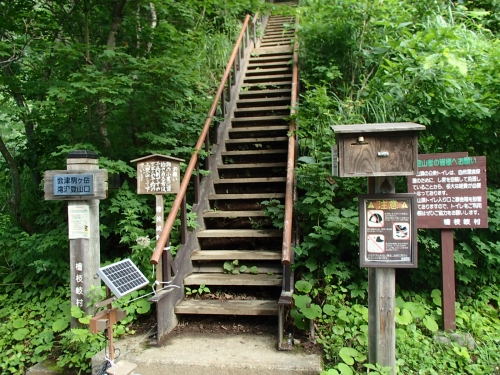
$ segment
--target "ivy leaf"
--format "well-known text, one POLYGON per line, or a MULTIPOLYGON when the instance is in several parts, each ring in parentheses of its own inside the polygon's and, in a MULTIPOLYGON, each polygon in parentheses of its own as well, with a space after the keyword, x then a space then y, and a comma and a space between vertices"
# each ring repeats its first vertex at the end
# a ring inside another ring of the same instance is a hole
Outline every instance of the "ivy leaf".
POLYGON ((21 341, 22 340, 26 337, 29 332, 30 331, 26 328, 22 328, 15 331, 14 332, 12 336, 15 340, 21 341))
POLYGON ((242 265, 243 266, 240 266, 239 270, 241 273, 245 273, 243 272, 247 271, 248 267, 244 265, 242 265))
POLYGON ((52 330, 57 333, 57 332, 61 332, 65 330, 69 325, 69 319, 63 318, 56 320, 52 325, 52 330))
POLYGON ((250 273, 254 275, 257 275, 259 272, 257 266, 252 266, 249 270, 250 273))

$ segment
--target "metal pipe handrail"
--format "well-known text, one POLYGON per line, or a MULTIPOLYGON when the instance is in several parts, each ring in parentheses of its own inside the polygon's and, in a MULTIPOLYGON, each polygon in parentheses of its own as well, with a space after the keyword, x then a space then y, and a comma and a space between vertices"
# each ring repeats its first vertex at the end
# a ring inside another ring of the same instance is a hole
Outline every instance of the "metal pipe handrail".
POLYGON ((287 171, 286 183, 285 204, 282 252, 282 257, 281 261, 283 265, 291 265, 292 253, 291 247, 293 227, 293 198, 294 178, 295 156, 295 144, 296 140, 295 131, 295 118, 293 118, 297 111, 295 107, 298 99, 298 44, 296 40, 294 44, 293 61, 292 83, 291 98, 291 114, 292 118, 289 130, 290 135, 288 141, 288 148, 287 171))
POLYGON ((198 155, 201 150, 209 131, 212 120, 215 115, 220 98, 224 90, 226 82, 231 72, 232 67, 246 31, 249 25, 250 15, 247 15, 245 19, 240 33, 230 58, 218 89, 199 138, 196 144, 194 153, 191 158, 181 183, 180 187, 166 221, 151 258, 150 263, 155 265, 159 263, 159 259, 163 252, 177 215, 182 202, 186 194, 189 183, 198 160, 198 155))

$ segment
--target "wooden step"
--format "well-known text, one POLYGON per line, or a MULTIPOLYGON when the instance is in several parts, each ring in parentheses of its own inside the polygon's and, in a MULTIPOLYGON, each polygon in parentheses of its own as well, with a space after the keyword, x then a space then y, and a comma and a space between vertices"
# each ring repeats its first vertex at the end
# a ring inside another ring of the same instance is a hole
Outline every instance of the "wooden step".
POLYGON ((234 200, 255 199, 280 199, 285 198, 285 193, 256 193, 252 194, 209 194, 209 200, 234 200))
POLYGON ((273 63, 271 62, 280 63, 288 63, 292 60, 292 56, 293 57, 291 53, 286 53, 288 54, 282 54, 274 55, 270 54, 264 55, 259 55, 251 56, 249 60, 249 65, 254 65, 262 63, 273 63))
MULTIPOLYGON (((255 276, 260 274, 273 275, 282 275, 283 267, 280 261, 274 260, 270 261, 262 260, 254 260, 250 261, 246 260, 241 263, 248 267, 247 271, 241 274, 253 275, 255 276), (257 268, 257 274, 251 274, 248 269, 254 266, 257 268)), ((224 267, 224 261, 220 259, 216 261, 195 261, 192 267, 194 274, 212 275, 219 274, 223 273, 224 267)), ((239 258, 233 258, 228 260, 230 261, 239 260, 239 258)))
POLYGON ((281 251, 265 251, 263 250, 259 251, 255 250, 196 250, 191 255, 191 259, 198 261, 221 260, 231 260, 229 261, 238 260, 281 260, 281 251))
POLYGON ((282 54, 291 54, 293 49, 289 46, 283 46, 281 47, 271 47, 257 48, 252 51, 253 56, 259 55, 282 54))
POLYGON ((241 99, 236 101, 237 109, 241 110, 250 109, 254 107, 260 108, 261 110, 265 110, 270 107, 274 107, 282 105, 286 106, 288 109, 291 104, 291 98, 284 96, 282 97, 263 98, 245 99, 241 99))
POLYGON ((238 275, 219 273, 221 274, 191 274, 184 279, 184 285, 187 286, 204 284, 208 286, 282 286, 282 275, 278 275, 274 274, 270 275, 266 274, 259 274, 255 275, 249 274, 236 274, 238 275))
POLYGON ((244 211, 206 211, 202 213, 203 218, 229 218, 250 217, 266 217, 266 215, 263 211, 259 210, 248 210, 244 211))
POLYGON ((292 82, 290 81, 276 81, 274 82, 265 82, 249 83, 245 83, 240 86, 244 88, 246 87, 250 89, 254 89, 256 88, 260 90, 264 90, 267 87, 287 86, 291 86, 292 82))
POLYGON ((227 300, 223 301, 217 300, 210 300, 191 299, 181 301, 174 309, 175 314, 197 314, 220 315, 273 316, 278 314, 278 306, 277 301, 269 300, 227 300))
POLYGON ((224 237, 239 238, 243 237, 264 238, 283 237, 283 230, 267 229, 207 229, 197 232, 197 238, 219 238, 224 237))
POLYGON ((229 144, 239 144, 252 143, 257 144, 273 142, 286 142, 288 139, 288 137, 271 137, 267 138, 251 138, 233 139, 229 139, 225 140, 226 145, 229 144))
POLYGON ((244 99, 249 100, 254 97, 262 98, 264 97, 269 98, 273 98, 278 96, 290 94, 291 90, 290 88, 286 88, 282 89, 271 89, 256 91, 243 91, 239 92, 239 96, 240 100, 244 99))
POLYGON ((277 154, 286 154, 288 150, 284 149, 273 149, 271 150, 247 150, 229 151, 225 151, 221 152, 221 156, 227 157, 236 156, 256 155, 277 154))
POLYGON ((277 182, 286 182, 286 177, 266 177, 262 178, 246 178, 224 179, 214 179, 214 184, 243 184, 256 183, 277 182))
POLYGON ((247 69, 251 70, 259 68, 262 69, 266 69, 269 67, 276 67, 291 66, 291 64, 292 60, 288 58, 286 60, 280 61, 263 62, 253 63, 249 63, 247 67, 247 69))
MULTIPOLYGON (((271 125, 267 126, 262 126, 242 127, 232 128, 228 130, 229 135, 231 139, 235 138, 230 136, 241 133, 259 133, 254 136, 265 136, 261 133, 270 132, 281 132, 286 133, 289 129, 289 125, 271 125)), ((242 136, 248 137, 248 134, 242 134, 242 136)), ((272 134, 275 135, 281 135, 279 134, 272 134)), ((269 134, 266 135, 269 136, 269 134)))
POLYGON ((221 164, 217 165, 217 168, 222 170, 233 169, 243 169, 264 168, 271 168, 286 167, 288 163, 284 162, 276 162, 272 163, 245 163, 238 164, 240 163, 228 164, 221 164))
POLYGON ((274 82, 274 80, 281 80, 290 79, 292 78, 292 74, 277 74, 275 75, 269 75, 249 76, 245 76, 244 81, 244 82, 248 83, 253 82, 259 80, 266 81, 270 83, 274 82))
POLYGON ((291 72, 293 67, 289 66, 284 66, 286 67, 281 67, 275 68, 275 67, 263 69, 264 68, 251 69, 247 69, 246 74, 247 78, 249 76, 264 74, 276 73, 291 72))
MULTIPOLYGON (((235 114, 235 116, 240 113, 264 112, 281 111, 290 111, 290 110, 289 106, 284 105, 286 106, 271 106, 263 107, 257 106, 246 108, 237 108, 234 110, 235 114)), ((261 116, 266 118, 269 116, 261 116)), ((246 118, 244 117, 237 117, 240 118, 246 118)), ((256 117, 251 117, 254 118, 256 117)))
POLYGON ((279 121, 284 119, 284 115, 279 115, 275 116, 264 116, 244 117, 236 117, 231 119, 232 124, 237 123, 247 122, 266 121, 279 121))

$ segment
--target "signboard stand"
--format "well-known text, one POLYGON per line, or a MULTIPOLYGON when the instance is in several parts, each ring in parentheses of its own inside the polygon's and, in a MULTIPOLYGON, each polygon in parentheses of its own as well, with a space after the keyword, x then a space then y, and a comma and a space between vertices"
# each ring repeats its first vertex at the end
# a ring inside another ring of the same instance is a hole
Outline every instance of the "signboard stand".
MULTIPOLYGON (((174 194, 178 193, 180 185, 180 163, 185 160, 158 154, 154 154, 136 159, 130 161, 137 163, 137 194, 155 194, 155 222, 156 240, 158 240, 163 229, 164 221, 164 194, 174 194)), ((167 239, 166 246, 156 270, 156 278, 159 284, 170 280, 172 271, 171 267, 173 263, 169 245, 169 240, 167 239)))
MULTIPOLYGON (((394 268, 379 268, 370 267, 368 270, 368 300, 369 308, 368 337, 369 335, 368 355, 370 363, 379 363, 385 366, 391 366, 394 372, 395 366, 395 298, 396 274, 394 268)), ((371 194, 375 193, 395 193, 395 177, 376 177, 374 178, 368 178, 369 182, 368 184, 371 194)))
POLYGON ((453 229, 441 229, 442 265, 442 301, 443 321, 444 331, 456 331, 455 293, 455 278, 454 255, 454 233, 453 229))
POLYGON ((371 196, 360 196, 360 267, 368 267, 368 295, 369 303, 368 342, 369 362, 373 364, 377 363, 391 368, 391 373, 395 374, 395 289, 395 268, 415 268, 417 264, 417 254, 414 204, 416 196, 406 194, 395 195, 395 176, 417 174, 417 163, 418 131, 424 130, 425 126, 413 123, 385 123, 381 124, 362 124, 331 126, 336 134, 336 149, 332 158, 332 171, 337 172, 340 177, 368 177, 368 192, 371 196))
POLYGON ((488 228, 486 169, 486 156, 471 157, 465 152, 452 153, 428 154, 418 155, 418 163, 419 171, 418 175, 408 179, 408 191, 417 193, 417 227, 423 229, 441 229, 442 291, 443 330, 448 331, 456 331, 455 294, 454 244, 454 229, 488 228))
MULTIPOLYGON (((46 171, 44 177, 45 200, 68 200, 68 233, 70 252, 70 272, 71 306, 78 306, 88 315, 93 313, 89 293, 92 289, 100 287, 100 280, 96 273, 100 265, 99 199, 107 198, 107 171, 98 168, 98 156, 94 151, 77 150, 67 153, 67 170, 60 170, 46 171)), ((77 319, 71 317, 71 328, 80 326, 77 319)))

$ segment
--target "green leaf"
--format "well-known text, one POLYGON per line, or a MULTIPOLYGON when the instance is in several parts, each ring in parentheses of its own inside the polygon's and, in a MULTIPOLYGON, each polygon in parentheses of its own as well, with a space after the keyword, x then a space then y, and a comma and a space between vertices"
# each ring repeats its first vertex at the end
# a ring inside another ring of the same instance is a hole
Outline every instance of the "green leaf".
MULTIPOLYGON (((396 323, 403 325, 408 325, 412 323, 413 319, 411 314, 408 310, 403 308, 403 309, 396 313, 395 318, 396 323)), ((399 310, 398 308, 395 310, 399 310)))
POLYGON ((442 295, 440 290, 438 289, 434 289, 433 291, 432 289, 431 296, 433 301, 435 305, 441 307, 442 300, 441 295, 442 295))
MULTIPOLYGON (((249 270, 250 273, 256 275, 259 273, 257 266, 252 266, 249 270)), ((272 276, 272 273, 271 274, 272 276)))
POLYGON ((243 272, 247 271, 248 267, 244 265, 242 265, 243 266, 240 266, 239 270, 241 273, 245 273, 243 272))
POLYGON ((17 319, 13 321, 13 328, 17 328, 16 329, 25 327, 27 323, 24 319, 17 319))
POLYGON ((328 315, 331 316, 335 316, 336 312, 335 306, 327 304, 323 306, 323 312, 328 315))
POLYGON ((27 328, 22 328, 15 331, 14 332, 12 336, 15 340, 21 341, 22 340, 28 335, 29 331, 27 328))
POLYGON ((84 312, 77 306, 75 305, 71 307, 71 316, 74 318, 78 319, 84 316, 84 312))
POLYGON ((57 333, 57 332, 61 332, 65 330, 69 325, 70 321, 68 320, 70 319, 63 318, 56 320, 52 325, 52 330, 57 333))
POLYGON ((354 373, 352 369, 347 365, 343 363, 339 363, 337 366, 338 370, 339 370, 341 375, 354 375, 354 373))
POLYGON ((136 309, 137 313, 141 314, 145 314, 149 312, 151 308, 151 303, 149 302, 145 299, 141 299, 142 300, 138 300, 136 303, 137 308, 136 309))
POLYGON ((354 363, 354 357, 356 357, 360 355, 360 354, 356 349, 348 347, 344 347, 340 349, 339 354, 339 355, 345 363, 349 365, 353 365, 354 363))
POLYGON ((300 292, 304 293, 308 293, 312 290, 312 286, 310 282, 303 280, 298 280, 295 284, 295 288, 300 292))
POLYGON ((426 316, 425 318, 424 316, 423 322, 425 326, 429 331, 434 332, 438 331, 439 328, 437 323, 436 322, 432 317, 428 316, 426 316))

